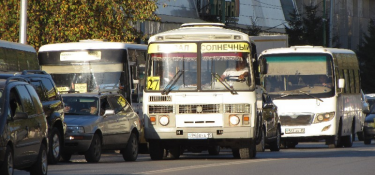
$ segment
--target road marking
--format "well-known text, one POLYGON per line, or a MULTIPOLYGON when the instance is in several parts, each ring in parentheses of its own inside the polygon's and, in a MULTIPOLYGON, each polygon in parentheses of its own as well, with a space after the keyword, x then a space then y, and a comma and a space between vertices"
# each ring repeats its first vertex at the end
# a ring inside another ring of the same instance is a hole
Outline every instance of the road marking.
POLYGON ((217 163, 202 165, 196 165, 188 166, 173 168, 164 169, 158 170, 154 170, 142 172, 132 173, 133 174, 150 174, 163 173, 179 171, 187 170, 191 169, 204 168, 208 168, 222 166, 236 165, 243 164, 251 163, 264 162, 278 160, 283 160, 283 158, 279 159, 257 159, 245 160, 229 162, 221 163, 217 163))

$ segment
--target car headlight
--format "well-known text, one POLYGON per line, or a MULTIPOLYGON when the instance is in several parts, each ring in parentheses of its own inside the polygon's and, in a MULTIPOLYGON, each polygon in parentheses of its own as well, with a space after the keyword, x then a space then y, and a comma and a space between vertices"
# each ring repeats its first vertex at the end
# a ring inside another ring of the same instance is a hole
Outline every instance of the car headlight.
POLYGON ((164 126, 168 125, 169 121, 169 117, 165 115, 166 116, 160 116, 159 121, 160 124, 164 126))
POLYGON ((231 115, 229 116, 230 124, 234 125, 238 125, 240 121, 240 118, 236 115, 231 115))
POLYGON ((334 118, 335 114, 336 113, 332 112, 330 113, 324 113, 316 114, 316 116, 313 123, 317 123, 326 122, 332 120, 334 118))
POLYGON ((68 126, 67 129, 67 131, 65 132, 70 133, 85 133, 84 128, 85 127, 79 126, 68 126))

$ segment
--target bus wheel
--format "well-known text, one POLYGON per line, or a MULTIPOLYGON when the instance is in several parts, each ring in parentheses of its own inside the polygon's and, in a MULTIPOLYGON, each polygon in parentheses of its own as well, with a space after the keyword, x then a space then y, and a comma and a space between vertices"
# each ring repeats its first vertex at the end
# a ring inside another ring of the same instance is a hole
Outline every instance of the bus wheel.
POLYGON ((352 126, 352 130, 350 135, 349 136, 345 136, 344 139, 344 144, 343 142, 344 147, 352 147, 355 136, 355 131, 353 127, 352 126))
POLYGON ((247 141, 246 143, 243 143, 241 148, 239 148, 239 153, 240 159, 250 159, 255 158, 256 154, 256 147, 255 143, 247 141))
POLYGON ((156 141, 150 141, 149 144, 149 148, 150 156, 152 160, 162 160, 165 154, 166 154, 163 147, 162 147, 160 142, 156 141))
POLYGON ((209 147, 208 150, 209 155, 219 155, 220 151, 220 146, 216 145, 216 146, 209 147))
POLYGON ((232 152, 233 156, 235 159, 239 159, 240 157, 239 149, 233 148, 232 147, 232 152))

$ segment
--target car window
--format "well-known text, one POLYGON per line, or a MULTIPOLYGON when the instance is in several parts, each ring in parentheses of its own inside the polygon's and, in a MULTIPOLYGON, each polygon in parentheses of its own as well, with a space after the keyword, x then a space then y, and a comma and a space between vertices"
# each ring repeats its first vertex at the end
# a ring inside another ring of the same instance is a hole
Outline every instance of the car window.
POLYGON ((110 104, 111 104, 114 109, 116 113, 119 112, 132 112, 132 109, 130 105, 127 101, 126 99, 121 96, 110 96, 112 97, 108 97, 108 100, 110 104))
POLYGON ((105 111, 105 110, 109 110, 112 109, 108 102, 107 98, 105 97, 103 98, 101 98, 100 107, 100 115, 104 115, 105 111))
POLYGON ((44 89, 41 83, 41 81, 31 81, 31 83, 36 91, 40 99, 40 100, 44 101, 48 101, 48 97, 47 99, 45 92, 44 94, 44 89))
POLYGON ((39 99, 38 100, 38 95, 33 87, 29 85, 26 85, 26 87, 31 96, 33 102, 36 108, 35 108, 38 114, 39 114, 43 113, 43 108, 41 103, 39 99))
POLYGON ((22 109, 20 98, 18 93, 15 87, 10 90, 9 101, 11 117, 13 117, 14 116, 16 112, 23 112, 23 107, 22 109))
POLYGON ((16 86, 16 88, 20 96, 21 105, 23 106, 24 110, 28 115, 32 115, 37 113, 35 109, 34 103, 33 102, 28 91, 25 86, 21 85, 23 86, 16 86))
POLYGON ((45 89, 47 90, 46 93, 48 100, 56 100, 57 96, 57 93, 55 88, 54 87, 53 83, 51 82, 52 81, 46 78, 43 78, 41 79, 45 89))

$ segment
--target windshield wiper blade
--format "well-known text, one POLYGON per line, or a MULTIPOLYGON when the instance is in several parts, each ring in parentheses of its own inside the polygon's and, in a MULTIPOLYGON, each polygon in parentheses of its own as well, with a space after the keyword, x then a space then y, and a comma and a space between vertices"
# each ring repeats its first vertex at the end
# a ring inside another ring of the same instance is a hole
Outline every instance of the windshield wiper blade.
POLYGON ((179 70, 172 79, 166 86, 166 88, 162 91, 162 95, 168 95, 168 94, 172 89, 173 85, 175 85, 175 84, 181 76, 183 74, 183 70, 179 70))
POLYGON ((322 102, 323 102, 323 100, 306 92, 299 90, 295 91, 292 91, 292 93, 290 93, 283 94, 280 96, 273 99, 283 98, 291 95, 298 95, 303 94, 314 98, 322 102), (300 92, 296 94, 297 93, 293 93, 294 92, 300 92))
POLYGON ((212 73, 212 76, 216 79, 228 90, 234 95, 234 94, 238 94, 237 91, 236 91, 231 87, 230 86, 226 81, 221 80, 220 76, 216 73, 212 73))

